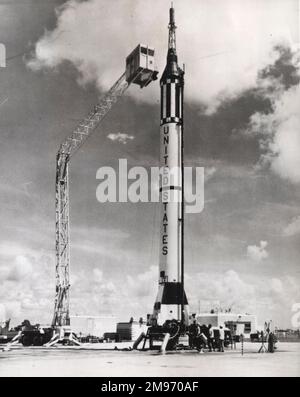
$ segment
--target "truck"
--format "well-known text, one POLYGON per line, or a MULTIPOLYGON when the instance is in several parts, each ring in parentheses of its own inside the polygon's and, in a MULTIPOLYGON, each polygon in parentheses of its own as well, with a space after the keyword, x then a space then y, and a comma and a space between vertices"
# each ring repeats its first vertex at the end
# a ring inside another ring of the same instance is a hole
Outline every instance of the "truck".
POLYGON ((39 324, 31 325, 29 321, 30 320, 24 320, 21 325, 22 326, 21 331, 21 336, 20 341, 23 345, 24 346, 41 346, 47 343, 51 340, 53 333, 53 328, 49 326, 44 327, 39 324))

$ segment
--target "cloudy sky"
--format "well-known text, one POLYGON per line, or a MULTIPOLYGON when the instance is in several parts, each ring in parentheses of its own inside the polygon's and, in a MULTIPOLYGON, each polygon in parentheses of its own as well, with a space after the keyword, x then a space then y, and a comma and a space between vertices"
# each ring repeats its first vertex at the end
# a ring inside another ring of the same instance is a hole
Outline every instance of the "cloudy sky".
MULTIPOLYGON (((292 305, 300 300, 299 280, 300 232, 300 167, 299 12, 297 0, 184 0, 175 0, 179 60, 186 68, 185 132, 187 165, 206 167, 205 211, 186 216, 186 289, 192 311, 208 308, 219 303, 224 308, 258 314, 259 324, 271 318, 278 326, 291 327, 292 305)), ((125 56, 140 42, 155 46, 158 66, 161 73, 165 63, 169 1, 127 0, 0 0, 0 41, 7 47, 7 68, 0 68, 0 216, 0 317, 12 317, 14 325, 26 318, 35 322, 51 322, 54 297, 54 216, 55 156, 59 145, 124 70, 125 56)), ((98 131, 73 158, 70 167, 71 189, 71 308, 72 314, 114 314, 121 320, 151 312, 157 290, 158 256, 159 204, 100 204, 96 198, 96 172, 101 165, 117 167, 119 158, 126 158, 130 166, 157 166, 159 155, 159 86, 157 82, 143 91, 132 86, 110 113, 98 131)))

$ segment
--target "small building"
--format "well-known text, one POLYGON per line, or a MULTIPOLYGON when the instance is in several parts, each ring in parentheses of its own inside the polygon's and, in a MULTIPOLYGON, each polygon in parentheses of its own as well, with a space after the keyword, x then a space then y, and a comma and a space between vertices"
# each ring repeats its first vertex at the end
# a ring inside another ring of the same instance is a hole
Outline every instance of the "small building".
POLYGON ((226 327, 232 330, 235 334, 240 335, 240 334, 249 335, 253 333, 257 332, 257 319, 255 315, 247 314, 237 314, 229 312, 216 312, 214 313, 201 313, 196 315, 196 318, 199 323, 208 325, 210 324, 214 327, 218 327, 221 325, 226 327))
POLYGON ((70 319, 72 330, 78 335, 87 336, 89 335, 98 337, 102 337, 105 332, 115 332, 116 324, 116 317, 112 316, 71 316, 70 319))
POLYGON ((144 321, 136 321, 132 320, 128 322, 121 322, 117 323, 117 330, 116 330, 119 337, 120 341, 135 341, 139 337, 142 332, 147 333, 147 325, 142 322, 144 321))

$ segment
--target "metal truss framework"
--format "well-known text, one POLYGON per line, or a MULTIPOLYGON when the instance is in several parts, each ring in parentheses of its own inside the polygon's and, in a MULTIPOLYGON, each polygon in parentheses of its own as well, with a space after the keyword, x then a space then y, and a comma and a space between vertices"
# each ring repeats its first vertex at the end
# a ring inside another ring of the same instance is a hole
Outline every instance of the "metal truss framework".
POLYGON ((68 166, 69 162, 72 157, 92 134, 112 107, 124 93, 130 84, 126 80, 125 72, 104 96, 100 101, 84 120, 82 120, 74 131, 61 146, 57 154, 56 163, 56 229, 55 233, 56 243, 56 289, 54 315, 52 322, 53 327, 70 325, 69 303, 70 303, 69 291, 70 287, 70 244, 69 221, 69 173, 68 166))

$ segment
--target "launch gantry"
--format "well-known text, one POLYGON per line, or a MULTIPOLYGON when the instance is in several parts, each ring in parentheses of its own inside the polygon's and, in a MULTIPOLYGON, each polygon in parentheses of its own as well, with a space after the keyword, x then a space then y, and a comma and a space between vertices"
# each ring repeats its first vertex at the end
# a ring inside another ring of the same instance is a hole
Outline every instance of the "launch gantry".
POLYGON ((126 59, 126 70, 111 88, 89 114, 88 116, 81 121, 73 132, 61 145, 58 151, 56 159, 56 214, 55 237, 56 261, 56 289, 54 315, 52 322, 53 328, 70 326, 70 315, 69 311, 70 301, 70 236, 69 220, 70 216, 69 211, 69 162, 73 155, 77 152, 96 129, 113 106, 124 93, 131 83, 137 84, 142 88, 157 78, 158 73, 155 67, 154 56, 154 49, 148 47, 143 45, 138 45, 135 49, 126 59))

